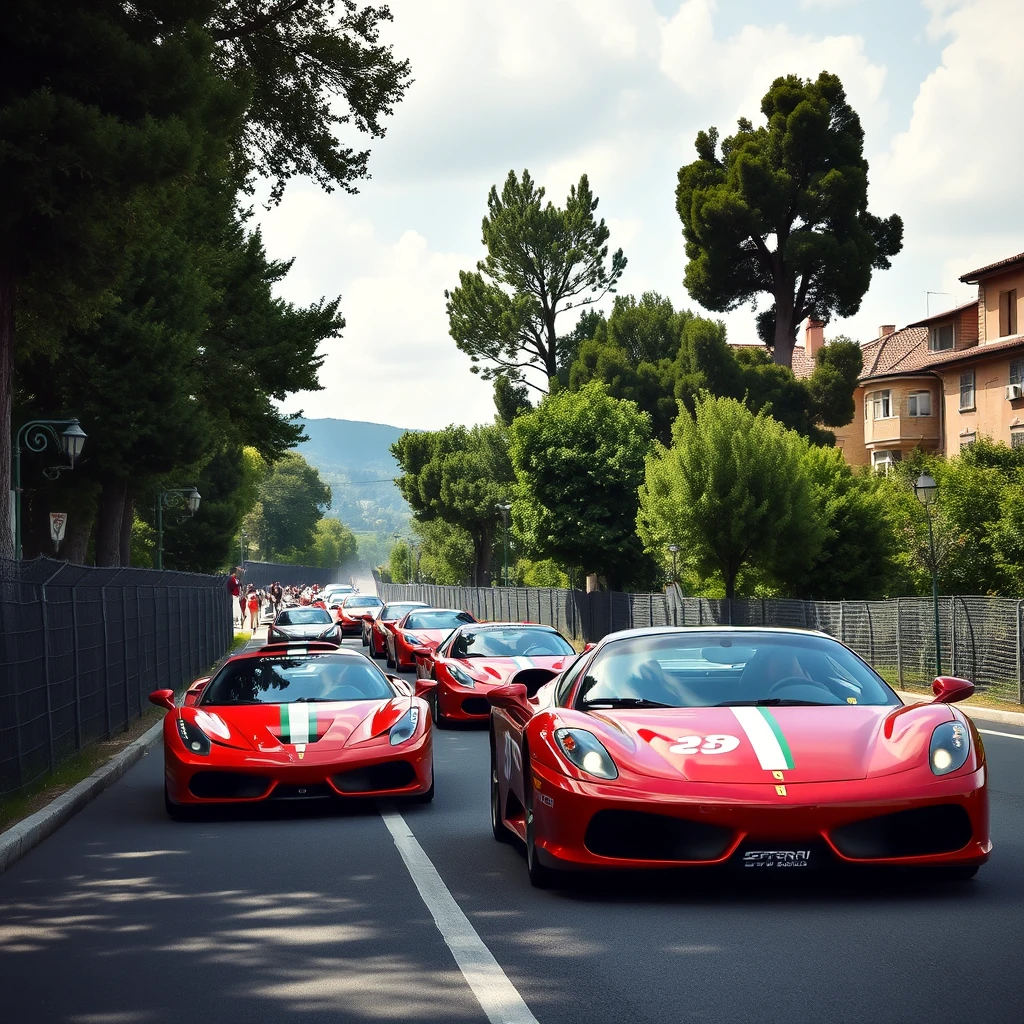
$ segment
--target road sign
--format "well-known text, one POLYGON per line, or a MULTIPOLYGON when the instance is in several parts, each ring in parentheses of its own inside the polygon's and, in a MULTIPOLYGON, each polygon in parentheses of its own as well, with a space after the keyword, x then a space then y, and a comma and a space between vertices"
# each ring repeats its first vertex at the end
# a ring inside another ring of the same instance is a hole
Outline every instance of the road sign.
POLYGON ((61 543, 64 538, 68 514, 64 512, 50 512, 50 530, 55 552, 58 550, 61 543))

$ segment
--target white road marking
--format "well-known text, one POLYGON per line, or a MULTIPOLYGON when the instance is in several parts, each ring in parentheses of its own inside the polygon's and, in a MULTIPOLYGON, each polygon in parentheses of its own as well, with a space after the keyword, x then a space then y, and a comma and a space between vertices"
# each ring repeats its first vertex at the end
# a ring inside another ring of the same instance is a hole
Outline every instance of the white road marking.
POLYGON ((538 1024, 536 1019, 451 894, 431 861, 399 812, 393 808, 381 809, 381 815, 420 894, 457 964, 491 1024, 538 1024))
POLYGON ((992 730, 978 728, 978 732, 987 735, 993 735, 1008 738, 1012 738, 1020 740, 1024 740, 1024 734, 1014 734, 992 730))

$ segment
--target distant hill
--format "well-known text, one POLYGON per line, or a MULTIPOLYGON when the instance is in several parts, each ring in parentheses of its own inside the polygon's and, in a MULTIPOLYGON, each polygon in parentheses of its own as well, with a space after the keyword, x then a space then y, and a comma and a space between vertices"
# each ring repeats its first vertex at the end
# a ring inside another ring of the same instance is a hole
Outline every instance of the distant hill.
POLYGON ((339 518, 355 532, 391 533, 406 530, 411 511, 393 482, 401 470, 388 449, 407 429, 389 425, 340 419, 303 419, 303 426, 309 440, 298 445, 296 450, 320 472, 321 476, 332 488, 333 500, 330 514, 339 518))

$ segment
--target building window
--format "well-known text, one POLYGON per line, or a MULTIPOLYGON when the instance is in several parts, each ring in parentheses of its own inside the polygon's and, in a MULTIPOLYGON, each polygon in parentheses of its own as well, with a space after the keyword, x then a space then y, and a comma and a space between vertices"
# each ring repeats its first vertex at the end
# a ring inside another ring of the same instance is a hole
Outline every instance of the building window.
POLYGON ((1017 293, 1016 288, 999 293, 999 328, 1001 337, 1017 334, 1017 293))
POLYGON ((960 449, 962 450, 974 444, 977 436, 976 432, 972 431, 961 435, 960 436, 960 449))
POLYGON ((932 415, 931 402, 931 393, 928 391, 917 391, 909 393, 908 400, 908 415, 911 417, 928 417, 932 415))
POLYGON ((1018 427, 1011 427, 1010 432, 1010 442, 1012 448, 1024 448, 1024 426, 1020 426, 1018 427))
POLYGON ((1024 385, 1024 359, 1015 359, 1010 361, 1009 376, 1009 383, 1012 384, 1024 385))
POLYGON ((954 325, 951 323, 933 327, 930 329, 929 347, 931 351, 939 351, 952 350, 954 347, 954 325))
POLYGON ((872 418, 876 420, 889 418, 892 416, 891 395, 891 390, 876 391, 869 396, 872 404, 872 418))
POLYGON ((892 466, 897 462, 901 461, 902 456, 902 452, 898 450, 884 450, 871 452, 872 466, 875 471, 881 473, 888 474, 892 466))
POLYGON ((960 402, 959 407, 960 411, 966 411, 975 409, 975 370, 970 370, 960 374, 960 402))

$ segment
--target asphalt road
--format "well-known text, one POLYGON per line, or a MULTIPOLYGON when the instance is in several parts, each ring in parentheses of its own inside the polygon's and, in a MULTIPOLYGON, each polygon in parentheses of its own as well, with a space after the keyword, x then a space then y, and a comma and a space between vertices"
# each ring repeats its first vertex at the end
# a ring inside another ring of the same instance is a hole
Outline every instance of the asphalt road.
MULTIPOLYGON (((542 892, 529 887, 521 850, 493 842, 488 826, 487 737, 483 730, 441 731, 435 741, 437 797, 431 806, 398 809, 471 924, 541 1024, 611 1024, 621 1022, 977 1022, 1021 1024, 1024 1013, 1024 729, 982 725, 1013 737, 984 736, 990 763, 994 857, 973 882, 932 886, 905 882, 736 881, 695 876, 589 877, 562 890, 542 892)), ((148 1024, 152 1022, 483 1022, 488 1020, 446 945, 378 809, 222 815, 202 822, 173 823, 163 814, 159 747, 64 828, 0 877, 0 1021, 5 1023, 148 1024)))

